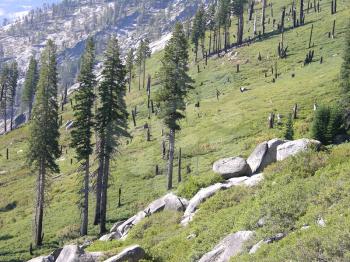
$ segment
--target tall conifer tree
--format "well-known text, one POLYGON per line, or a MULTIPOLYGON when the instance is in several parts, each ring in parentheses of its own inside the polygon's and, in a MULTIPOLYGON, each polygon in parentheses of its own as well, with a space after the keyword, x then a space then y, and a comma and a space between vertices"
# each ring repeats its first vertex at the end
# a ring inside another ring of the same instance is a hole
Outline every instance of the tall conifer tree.
POLYGON ((36 246, 41 246, 43 239, 43 222, 45 202, 45 194, 49 180, 48 173, 55 173, 59 172, 59 167, 55 161, 60 155, 59 144, 58 104, 57 99, 57 74, 56 47, 53 42, 49 40, 46 47, 41 56, 41 68, 37 91, 37 97, 34 106, 32 120, 30 127, 29 149, 28 156, 28 162, 34 169, 38 171, 37 184, 34 226, 34 240, 36 246))
POLYGON ((25 109, 28 109, 28 120, 31 119, 32 108, 38 80, 38 69, 37 62, 33 56, 32 56, 30 60, 29 66, 27 71, 26 74, 24 85, 24 89, 22 95, 22 102, 25 109))
POLYGON ((187 39, 181 24, 177 23, 173 32, 173 36, 165 47, 163 57, 161 61, 162 65, 160 72, 160 77, 162 85, 157 95, 157 99, 161 106, 161 111, 160 115, 164 123, 169 129, 169 149, 168 172, 168 180, 167 187, 170 191, 172 187, 173 165, 175 141, 175 132, 181 129, 179 121, 184 118, 183 112, 186 108, 185 99, 189 90, 193 88, 192 85, 193 81, 188 74, 188 64, 189 60, 187 39))
POLYGON ((120 49, 117 38, 112 37, 105 53, 104 68, 102 72, 102 80, 98 87, 99 103, 99 107, 97 111, 96 122, 96 127, 100 142, 98 155, 99 159, 99 176, 97 180, 97 186, 100 190, 99 202, 96 209, 101 234, 106 231, 105 223, 106 223, 107 194, 108 184, 110 173, 110 161, 117 149, 121 137, 129 137, 127 129, 127 124, 128 114, 125 101, 126 87, 126 79, 125 81, 126 72, 125 68, 120 58, 120 49))
POLYGON ((95 60, 95 52, 93 38, 88 38, 87 45, 82 60, 80 72, 79 77, 78 75, 79 88, 76 93, 74 98, 75 102, 73 106, 75 120, 73 129, 71 134, 72 136, 71 146, 75 148, 76 152, 76 157, 79 162, 82 162, 82 166, 84 170, 82 191, 83 198, 81 202, 82 218, 80 232, 82 236, 87 235, 88 227, 89 185, 89 181, 90 173, 89 169, 90 163, 89 158, 93 151, 93 146, 91 140, 94 122, 93 121, 93 108, 95 96, 94 93, 94 87, 96 83, 96 78, 93 71, 95 60))

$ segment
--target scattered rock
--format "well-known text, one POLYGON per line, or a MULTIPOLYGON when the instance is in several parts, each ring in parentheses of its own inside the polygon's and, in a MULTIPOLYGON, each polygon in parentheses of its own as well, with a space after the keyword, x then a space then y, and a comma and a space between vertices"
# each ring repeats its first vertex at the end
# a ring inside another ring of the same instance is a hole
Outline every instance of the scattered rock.
POLYGON ((98 261, 99 258, 103 256, 103 254, 99 252, 94 252, 90 253, 86 252, 78 246, 76 245, 66 245, 68 246, 64 246, 58 257, 55 261, 56 262, 78 262, 76 261, 83 262, 93 262, 98 261))
POLYGON ((247 160, 247 162, 250 167, 253 174, 258 171, 263 161, 264 157, 268 150, 268 144, 267 142, 263 142, 256 147, 247 160))
POLYGON ((249 254, 254 254, 261 248, 263 244, 265 244, 264 240, 259 241, 257 244, 256 244, 250 249, 249 254))
POLYGON ((125 222, 125 220, 121 221, 119 221, 114 224, 110 230, 111 234, 113 232, 116 232, 117 228, 125 222))
POLYGON ((305 151, 311 147, 314 146, 318 149, 321 145, 320 141, 308 139, 300 139, 293 141, 287 142, 277 147, 277 161, 281 161, 291 156, 293 156, 304 151, 305 151))
POLYGON ((317 223, 320 227, 325 227, 326 225, 326 224, 325 220, 321 217, 322 218, 318 218, 317 223))
POLYGON ((302 226, 301 229, 302 230, 306 230, 310 228, 311 227, 307 224, 306 224, 302 226))
POLYGON ((262 162, 258 170, 260 172, 269 165, 276 162, 277 160, 277 147, 287 142, 289 142, 288 141, 275 138, 275 139, 270 140, 267 142, 267 146, 268 148, 266 154, 265 154, 262 162))
POLYGON ((193 233, 187 236, 188 241, 189 240, 196 238, 198 236, 194 233, 193 233))
POLYGON ((39 256, 41 257, 37 257, 27 261, 28 262, 53 262, 55 261, 53 257, 49 256, 39 256))
POLYGON ((122 237, 118 231, 116 232, 112 232, 108 234, 104 235, 102 237, 101 236, 99 240, 102 241, 108 241, 120 239, 122 237))
POLYGON ((278 241, 279 241, 285 237, 286 235, 283 233, 279 233, 274 236, 268 238, 263 241, 268 244, 278 241))
POLYGON ((263 227, 266 223, 266 219, 264 218, 260 218, 257 223, 258 228, 259 227, 263 227))
POLYGON ((181 222, 182 226, 187 226, 193 219, 195 212, 200 204, 220 190, 228 189, 234 186, 246 186, 251 187, 257 185, 264 178, 262 173, 260 174, 254 175, 250 177, 245 176, 243 177, 238 177, 232 178, 228 180, 224 183, 217 183, 206 188, 203 188, 190 200, 181 222))
POLYGON ((158 199, 149 204, 144 210, 139 212, 135 215, 131 217, 127 220, 123 222, 119 222, 114 225, 111 230, 111 233, 115 232, 117 234, 109 234, 100 238, 100 240, 106 241, 111 239, 125 239, 130 229, 141 221, 146 217, 163 210, 184 211, 188 205, 188 200, 179 197, 173 194, 174 193, 170 193, 158 199))
POLYGON ((219 174, 225 179, 229 179, 235 177, 246 176, 251 174, 251 172, 250 168, 245 159, 244 159, 240 157, 230 157, 232 158, 227 158, 216 161, 213 166, 213 170, 214 172, 219 174))
POLYGON ((215 246, 213 250, 205 254, 199 261, 200 262, 227 262, 231 259, 230 258, 237 255, 243 251, 244 244, 254 236, 254 232, 250 231, 239 231, 226 237, 216 246, 215 246))
POLYGON ((105 262, 120 262, 124 261, 133 262, 137 262, 145 258, 146 255, 144 249, 137 245, 135 245, 127 248, 117 255, 110 258, 104 261, 105 262))

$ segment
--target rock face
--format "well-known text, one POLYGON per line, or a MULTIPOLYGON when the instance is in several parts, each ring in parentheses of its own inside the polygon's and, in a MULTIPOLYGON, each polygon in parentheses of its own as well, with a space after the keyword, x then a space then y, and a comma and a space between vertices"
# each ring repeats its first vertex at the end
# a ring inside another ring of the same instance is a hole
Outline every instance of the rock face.
POLYGON ((26 262, 53 262, 55 261, 53 257, 49 256, 39 256, 41 257, 34 258, 26 262))
POLYGON ((247 160, 247 162, 250 167, 253 174, 259 170, 267 151, 268 151, 268 143, 266 142, 262 142, 264 143, 259 144, 252 153, 247 160))
POLYGON ((229 179, 235 177, 246 176, 250 176, 251 172, 250 168, 245 159, 244 159, 240 157, 230 157, 232 158, 227 158, 216 161, 213 165, 213 171, 218 174, 219 174, 225 179, 229 179))
POLYGON ((215 246, 213 250, 205 254, 199 261, 200 262, 227 262, 231 259, 230 258, 237 255, 243 251, 244 244, 254 236, 254 232, 250 231, 239 231, 226 237, 216 246, 215 246))
POLYGON ((314 146, 318 149, 321 145, 320 141, 315 140, 307 139, 301 139, 293 141, 287 142, 277 147, 277 161, 281 161, 291 156, 293 156, 301 152, 305 151, 311 147, 314 146))
POLYGON ((105 262, 120 262, 124 261, 131 262, 137 262, 145 258, 146 255, 144 249, 137 245, 135 245, 127 248, 117 255, 110 258, 104 261, 105 262))
POLYGON ((86 252, 78 246, 76 245, 66 245, 68 246, 64 246, 58 257, 55 261, 56 262, 93 262, 98 261, 98 260, 103 254, 98 252, 90 253, 86 252))
POLYGON ((244 185, 249 187, 257 185, 264 178, 262 173, 260 174, 254 175, 250 177, 245 176, 243 177, 232 178, 228 180, 224 183, 217 183, 206 188, 202 188, 189 202, 188 206, 186 209, 183 217, 181 223, 183 226, 187 226, 189 222, 193 219, 195 212, 201 203, 202 203, 207 199, 214 195, 214 194, 220 190, 228 189, 234 186, 239 186, 244 185))
POLYGON ((174 193, 169 193, 161 198, 156 200, 151 203, 143 210, 139 212, 135 215, 131 217, 127 220, 123 222, 119 222, 114 225, 111 230, 111 233, 107 235, 101 237, 100 240, 107 241, 113 239, 125 239, 130 229, 141 221, 146 217, 163 210, 184 211, 188 205, 188 201, 173 194, 174 193))
POLYGON ((277 161, 277 147, 283 144, 287 141, 278 139, 272 139, 272 140, 264 142, 258 145, 252 153, 247 160, 247 162, 249 165, 251 169, 253 174, 261 172, 264 168, 273 163, 277 161))

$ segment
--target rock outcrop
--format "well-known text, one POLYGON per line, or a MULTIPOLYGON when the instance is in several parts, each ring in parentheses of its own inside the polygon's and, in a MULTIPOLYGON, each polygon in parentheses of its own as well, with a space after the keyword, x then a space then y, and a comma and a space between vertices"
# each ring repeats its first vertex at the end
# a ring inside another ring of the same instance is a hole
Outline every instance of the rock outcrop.
POLYGON ((188 224, 193 218, 196 210, 198 209, 199 205, 212 196, 218 191, 230 188, 234 186, 239 186, 244 185, 249 187, 257 185, 263 178, 263 174, 259 174, 249 177, 246 176, 242 177, 232 178, 223 183, 217 183, 208 187, 202 189, 190 200, 187 208, 186 209, 183 217, 181 223, 184 226, 188 225, 188 224))
POLYGON ((243 251, 244 244, 248 241, 254 236, 254 232, 252 231, 240 231, 233 234, 231 234, 224 238, 219 244, 215 246, 213 250, 205 254, 199 261, 200 262, 227 262, 231 259, 230 258, 237 255, 243 251))
POLYGON ((246 161, 246 160, 240 157, 232 157, 230 158, 220 159, 213 164, 213 171, 218 174, 219 174, 225 179, 229 179, 235 177, 245 176, 249 176, 252 173, 249 166, 246 161))
POLYGON ((277 161, 282 161, 289 157, 293 156, 299 153, 303 152, 312 147, 316 147, 318 149, 320 148, 321 144, 319 141, 310 139, 298 139, 300 140, 290 141, 282 144, 277 147, 277 161))
POLYGON ((58 257, 55 261, 56 262, 94 262, 98 261, 99 258, 103 256, 103 254, 99 252, 86 252, 78 246, 76 245, 66 245, 68 246, 64 246, 58 257))
POLYGON ((144 250, 140 246, 136 245, 132 246, 127 248, 117 255, 110 258, 104 261, 105 262, 120 262, 124 261, 131 262, 137 262, 145 258, 146 254, 144 250))
POLYGON ((114 225, 111 230, 110 234, 101 237, 100 240, 105 241, 116 239, 125 239, 130 229, 141 221, 146 217, 163 210, 184 211, 188 205, 188 201, 185 199, 177 196, 172 193, 169 193, 163 197, 156 200, 151 203, 143 210, 139 212, 135 215, 131 217, 127 220, 123 222, 119 222, 114 225))

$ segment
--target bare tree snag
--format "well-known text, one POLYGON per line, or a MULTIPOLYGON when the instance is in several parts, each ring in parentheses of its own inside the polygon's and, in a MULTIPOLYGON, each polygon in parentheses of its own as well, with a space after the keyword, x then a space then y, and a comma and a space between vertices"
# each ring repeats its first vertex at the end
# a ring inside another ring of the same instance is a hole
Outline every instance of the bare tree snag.
POLYGON ((309 41, 309 48, 311 48, 312 41, 313 29, 314 28, 312 23, 311 29, 309 41))
POLYGON ((335 37, 335 32, 336 20, 333 21, 332 35, 332 39, 336 38, 335 37))
POLYGON ((275 128, 274 127, 274 120, 275 116, 274 113, 270 113, 269 117, 268 118, 268 127, 271 129, 275 128))
POLYGON ((268 0, 262 0, 262 31, 264 35, 265 33, 265 28, 266 30, 265 26, 266 12, 266 1, 268 0))
POLYGON ((293 108, 293 119, 297 119, 297 118, 298 114, 297 116, 298 112, 298 104, 295 104, 293 108))
POLYGON ((121 196, 122 190, 123 189, 119 188, 118 197, 118 207, 121 207, 121 196))

